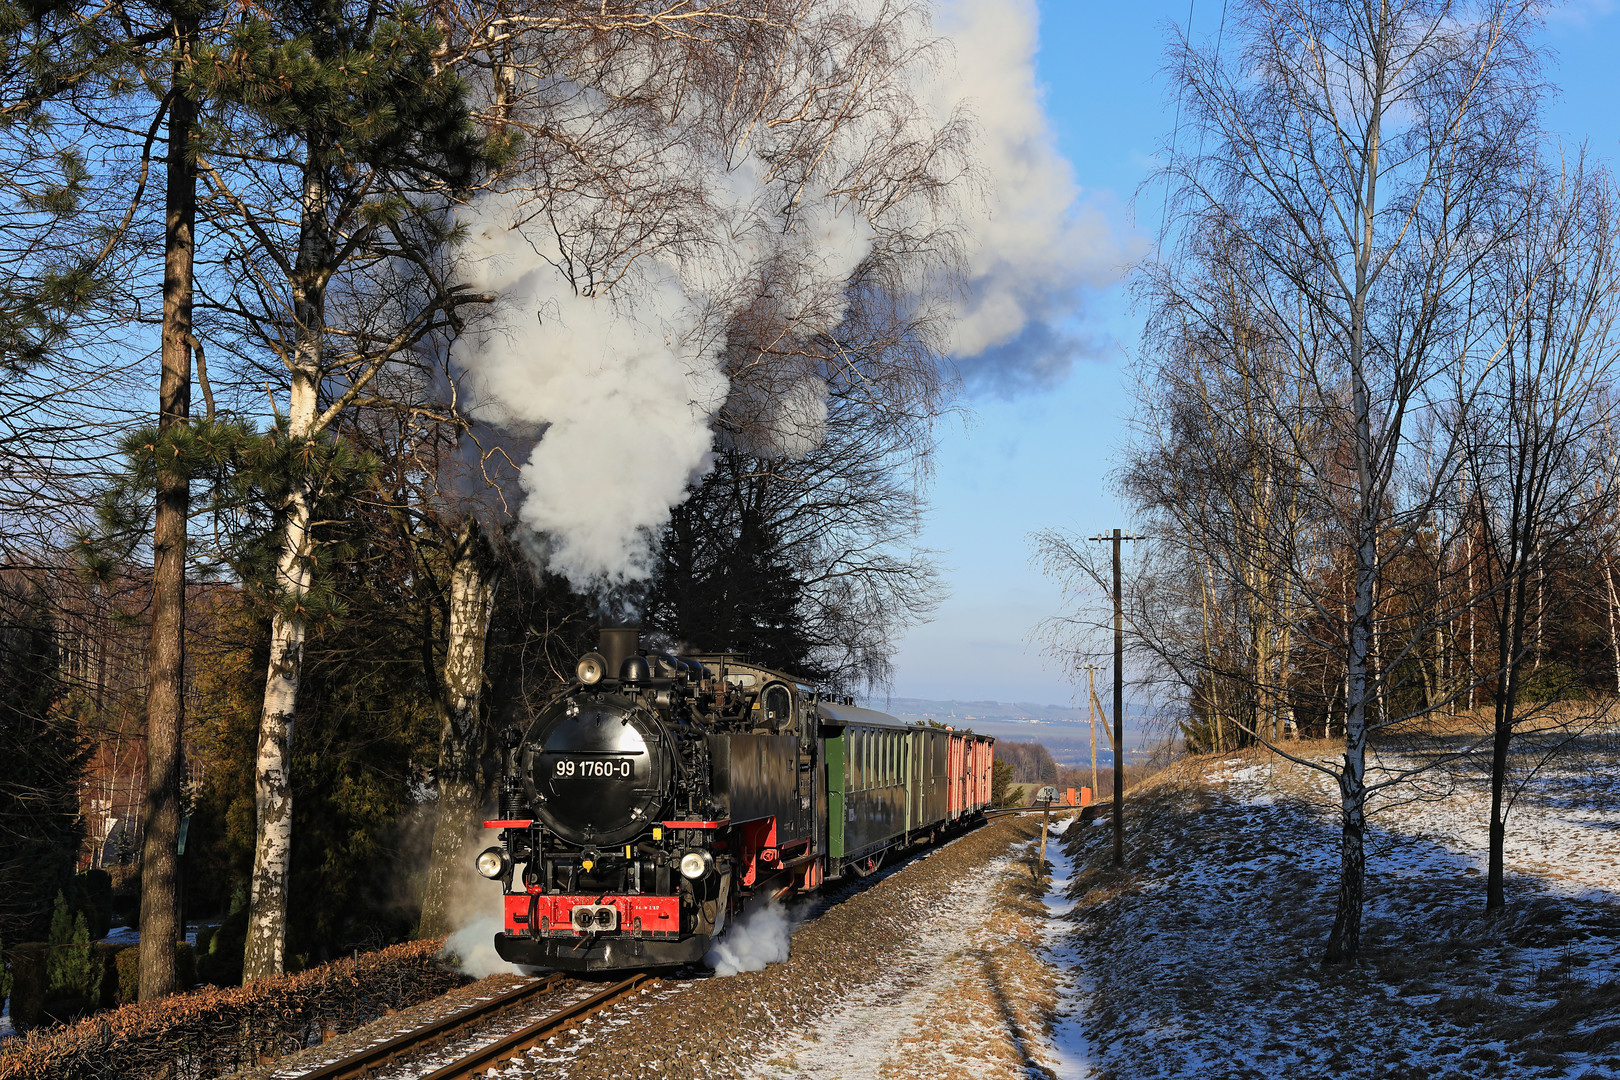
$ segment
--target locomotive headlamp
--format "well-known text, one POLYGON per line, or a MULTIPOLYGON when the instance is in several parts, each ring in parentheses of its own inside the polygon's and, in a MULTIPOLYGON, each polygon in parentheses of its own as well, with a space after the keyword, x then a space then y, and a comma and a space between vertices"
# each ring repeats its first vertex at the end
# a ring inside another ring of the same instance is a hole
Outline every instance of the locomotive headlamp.
POLYGON ((679 866, 681 874, 689 880, 696 880, 704 876, 712 865, 713 857, 707 851, 691 851, 682 856, 679 866))
POLYGON ((481 875, 491 879, 497 879, 503 877, 509 866, 507 855, 501 847, 490 847, 479 854, 475 860, 475 867, 481 875))
POLYGON ((577 678, 583 685, 594 685, 602 680, 606 673, 606 660, 602 655, 596 652, 591 652, 584 655, 580 660, 576 669, 577 678))

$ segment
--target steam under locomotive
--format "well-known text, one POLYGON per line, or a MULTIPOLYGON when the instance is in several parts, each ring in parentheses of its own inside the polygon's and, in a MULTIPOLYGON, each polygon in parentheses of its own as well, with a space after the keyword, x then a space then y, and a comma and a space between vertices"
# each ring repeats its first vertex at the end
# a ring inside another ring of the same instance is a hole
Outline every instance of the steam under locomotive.
POLYGON ((869 874, 893 853, 980 819, 990 800, 992 739, 970 733, 916 726, 814 691, 789 676, 725 655, 676 656, 642 651, 635 629, 603 629, 598 650, 580 659, 576 679, 523 727, 508 732, 498 819, 484 822, 500 839, 476 857, 479 872, 504 886, 504 931, 494 938, 498 953, 509 962, 578 972, 676 966, 699 961, 748 897, 814 890, 829 878, 869 874))

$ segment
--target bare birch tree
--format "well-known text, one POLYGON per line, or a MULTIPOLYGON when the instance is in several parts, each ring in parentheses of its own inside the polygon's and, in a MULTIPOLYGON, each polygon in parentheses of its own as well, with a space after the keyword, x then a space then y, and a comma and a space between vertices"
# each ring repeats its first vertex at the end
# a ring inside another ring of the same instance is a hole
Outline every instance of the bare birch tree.
MULTIPOLYGON (((1212 434, 1196 430, 1214 417, 1204 406, 1166 417, 1183 426, 1169 446, 1237 446, 1242 452, 1217 480, 1219 515, 1206 519, 1202 475, 1161 485, 1162 505, 1193 505, 1177 532, 1212 536, 1218 551, 1233 552, 1239 534, 1262 539, 1270 556, 1167 560, 1178 593, 1230 615, 1247 596, 1277 614, 1277 626, 1335 659, 1321 674, 1324 697, 1342 676, 1343 762, 1296 759, 1331 776, 1340 793, 1339 890, 1326 960, 1353 958, 1360 946, 1368 796, 1403 780, 1404 768, 1369 776, 1369 736, 1436 707, 1434 693, 1411 703, 1401 691, 1435 641, 1431 574, 1391 573, 1396 566, 1435 565, 1434 512, 1455 489, 1457 453, 1437 417, 1457 400, 1467 407, 1496 348, 1477 288, 1512 227, 1502 206, 1533 143, 1537 97, 1533 7, 1512 2, 1300 3, 1250 0, 1229 13, 1224 54, 1182 39, 1172 47, 1171 68, 1202 153, 1177 152, 1166 170, 1182 258, 1158 271, 1158 309, 1195 328, 1192 353, 1228 374, 1218 396, 1189 395, 1219 405, 1224 414, 1212 434), (1215 316, 1191 321, 1174 314, 1205 280, 1236 283, 1242 308, 1209 302, 1222 288, 1206 289, 1198 305, 1215 316), (1270 357, 1268 378, 1245 378, 1250 352, 1270 357), (1251 402, 1271 423, 1250 431, 1251 402), (1437 448, 1415 444, 1429 432, 1443 440, 1437 448), (1279 569, 1286 586, 1259 589, 1279 569), (1292 525, 1266 536, 1262 526, 1292 525)), ((1224 674, 1253 687, 1257 648, 1224 656, 1180 633, 1172 655, 1187 686, 1224 674)), ((1050 536, 1045 547, 1054 569, 1087 565, 1083 555, 1050 536)), ((1277 750, 1274 704, 1264 703, 1251 730, 1277 750)), ((1144 602, 1137 613, 1143 629, 1177 621, 1144 602)), ((1278 658, 1287 654, 1272 628, 1267 649, 1278 658)), ((1275 684, 1260 680, 1261 703, 1275 684)))
POLYGON ((1542 579, 1569 546, 1583 537, 1597 508, 1614 421, 1613 379, 1620 354, 1616 323, 1620 293, 1620 242, 1612 181, 1606 173, 1577 159, 1563 170, 1537 166, 1520 189, 1520 229, 1501 255, 1494 289, 1505 344, 1472 408, 1464 411, 1457 439, 1466 457, 1483 545, 1487 613, 1495 642, 1491 689, 1495 704, 1492 731, 1487 911, 1505 906, 1504 847, 1508 816, 1517 790, 1510 787, 1510 754, 1519 728, 1569 728, 1571 719, 1525 697, 1526 681, 1544 649, 1539 626, 1549 613, 1542 579))

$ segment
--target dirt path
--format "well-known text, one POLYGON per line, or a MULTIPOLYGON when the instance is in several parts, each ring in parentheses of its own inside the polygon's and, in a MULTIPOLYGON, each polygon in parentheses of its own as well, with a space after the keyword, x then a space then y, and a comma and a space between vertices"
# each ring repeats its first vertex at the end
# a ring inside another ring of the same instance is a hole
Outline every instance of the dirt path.
POLYGON ((753 1074, 771 1080, 938 1080, 1052 1075, 1041 1016, 1053 1004, 1052 971, 1036 958, 1044 912, 1032 900, 1027 864, 1010 852, 978 868, 933 900, 896 958, 874 979, 851 994, 809 1028, 781 1041, 781 1048, 753 1074))

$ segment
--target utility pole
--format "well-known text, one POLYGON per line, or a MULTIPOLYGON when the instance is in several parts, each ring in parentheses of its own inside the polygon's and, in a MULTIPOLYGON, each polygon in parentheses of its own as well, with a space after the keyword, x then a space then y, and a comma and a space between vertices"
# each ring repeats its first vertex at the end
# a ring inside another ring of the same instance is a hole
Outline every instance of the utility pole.
POLYGON ((1117 867, 1124 867, 1123 796, 1124 790, 1123 689, 1123 608, 1121 584, 1121 542, 1147 539, 1143 536, 1124 533, 1116 527, 1111 534, 1100 534, 1090 538, 1093 542, 1112 542, 1112 563, 1114 620, 1114 687, 1113 716, 1114 738, 1113 808, 1112 813, 1114 848, 1113 864, 1117 867))
POLYGON ((1098 776, 1096 737, 1097 703, 1094 685, 1094 674, 1102 666, 1094 664, 1081 665, 1087 674, 1088 686, 1088 713, 1090 733, 1091 788, 1093 803, 1100 798, 1098 776))

